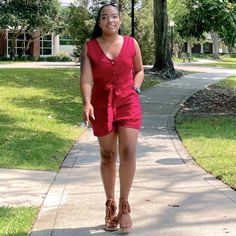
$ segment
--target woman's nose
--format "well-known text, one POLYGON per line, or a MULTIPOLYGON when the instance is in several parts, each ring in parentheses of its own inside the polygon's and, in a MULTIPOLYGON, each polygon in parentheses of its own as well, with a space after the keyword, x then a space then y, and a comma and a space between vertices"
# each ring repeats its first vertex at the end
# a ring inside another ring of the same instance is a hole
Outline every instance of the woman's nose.
POLYGON ((108 18, 108 22, 112 22, 113 21, 113 17, 111 16, 109 17, 108 18))

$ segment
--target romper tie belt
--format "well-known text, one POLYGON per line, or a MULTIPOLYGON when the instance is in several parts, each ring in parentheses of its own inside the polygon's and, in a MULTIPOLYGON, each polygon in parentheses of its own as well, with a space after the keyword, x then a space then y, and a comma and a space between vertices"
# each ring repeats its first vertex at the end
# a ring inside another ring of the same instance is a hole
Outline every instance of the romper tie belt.
POLYGON ((101 84, 94 84, 95 89, 97 88, 106 91, 108 91, 107 102, 107 114, 108 118, 107 122, 108 130, 112 130, 113 127, 114 115, 116 112, 115 96, 119 96, 124 90, 124 92, 131 89, 133 84, 133 80, 132 83, 126 84, 121 83, 109 82, 101 84))

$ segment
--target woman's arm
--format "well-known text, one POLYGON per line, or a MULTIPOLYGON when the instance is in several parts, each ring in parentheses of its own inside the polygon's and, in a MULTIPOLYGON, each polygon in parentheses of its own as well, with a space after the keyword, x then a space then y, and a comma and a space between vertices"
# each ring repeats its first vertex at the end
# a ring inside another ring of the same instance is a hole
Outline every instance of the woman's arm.
POLYGON ((80 87, 83 100, 83 104, 84 106, 83 111, 83 115, 84 121, 85 121, 87 125, 89 121, 89 116, 91 116, 95 120, 93 107, 91 104, 92 83, 93 79, 92 74, 92 70, 90 60, 87 55, 87 48, 86 44, 85 44, 81 53, 80 62, 80 87))
POLYGON ((133 60, 134 71, 135 75, 134 80, 134 87, 141 88, 142 83, 144 79, 144 72, 142 58, 140 48, 136 40, 134 39, 136 53, 133 60))

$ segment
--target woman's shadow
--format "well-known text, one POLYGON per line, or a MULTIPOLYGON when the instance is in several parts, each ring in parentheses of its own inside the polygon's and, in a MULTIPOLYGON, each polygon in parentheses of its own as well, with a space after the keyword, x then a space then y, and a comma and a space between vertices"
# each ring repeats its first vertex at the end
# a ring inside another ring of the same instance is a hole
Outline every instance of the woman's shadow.
MULTIPOLYGON (((123 235, 125 234, 118 230, 117 231, 109 232, 104 230, 104 225, 97 225, 99 226, 91 227, 72 228, 53 229, 44 230, 36 231, 30 233, 29 236, 92 236, 90 235, 96 236, 100 236, 119 235, 123 235)), ((19 235, 13 235, 16 236, 21 236, 19 235)))

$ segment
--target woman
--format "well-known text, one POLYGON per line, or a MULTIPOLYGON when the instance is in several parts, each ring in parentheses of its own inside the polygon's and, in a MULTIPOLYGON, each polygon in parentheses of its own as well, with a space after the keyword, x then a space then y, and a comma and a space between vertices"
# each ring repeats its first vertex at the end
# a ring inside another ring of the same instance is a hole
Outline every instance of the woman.
POLYGON ((106 206, 105 229, 111 231, 116 230, 119 223, 121 231, 127 232, 132 227, 132 223, 128 198, 135 172, 136 164, 135 156, 136 154, 136 147, 139 130, 141 126, 141 110, 139 98, 140 89, 144 76, 142 60, 139 45, 133 38, 119 35, 120 31, 121 20, 118 8, 112 4, 106 4, 99 9, 96 23, 93 34, 92 39, 85 44, 81 57, 81 73, 80 84, 84 105, 84 120, 87 124, 90 120, 93 129, 94 135, 98 137, 100 148, 101 159, 100 170, 106 196, 106 206), (120 183, 120 190, 119 209, 118 216, 116 211, 115 194, 116 160, 118 152, 120 159, 119 173, 120 183))

